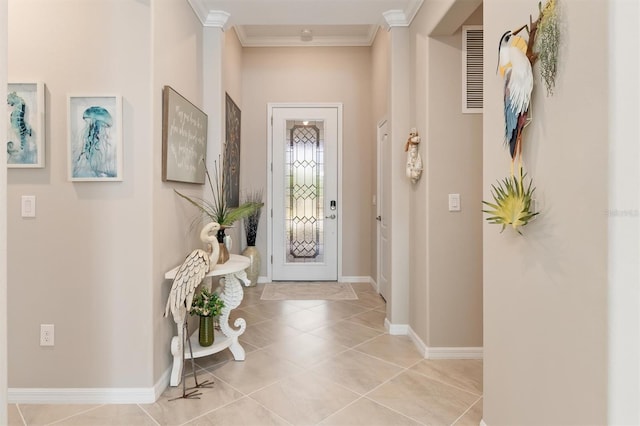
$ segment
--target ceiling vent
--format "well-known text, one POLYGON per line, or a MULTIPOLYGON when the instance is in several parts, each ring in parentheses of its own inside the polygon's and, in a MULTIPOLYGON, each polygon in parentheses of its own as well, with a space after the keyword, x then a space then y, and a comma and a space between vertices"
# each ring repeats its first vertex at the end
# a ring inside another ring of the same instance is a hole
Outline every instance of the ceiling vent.
POLYGON ((462 74, 463 78, 462 85, 462 113, 483 113, 483 26, 463 26, 462 31, 462 74))

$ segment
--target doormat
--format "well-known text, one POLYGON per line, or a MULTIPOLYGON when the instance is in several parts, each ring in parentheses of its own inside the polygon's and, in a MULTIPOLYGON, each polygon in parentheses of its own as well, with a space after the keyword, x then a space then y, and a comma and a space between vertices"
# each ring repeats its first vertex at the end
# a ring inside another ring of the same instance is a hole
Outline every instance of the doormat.
POLYGON ((323 282, 281 282, 277 283, 266 283, 261 296, 261 300, 357 300, 358 298, 353 289, 349 283, 323 282))

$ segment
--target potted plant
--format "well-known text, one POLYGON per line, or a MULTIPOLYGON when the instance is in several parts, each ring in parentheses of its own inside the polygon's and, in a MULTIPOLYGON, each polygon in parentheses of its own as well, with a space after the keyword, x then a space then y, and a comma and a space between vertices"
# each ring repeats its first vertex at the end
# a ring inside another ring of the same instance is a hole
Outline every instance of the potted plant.
POLYGON ((199 327, 199 342, 202 347, 211 346, 214 341, 214 318, 217 318, 221 314, 224 307, 224 302, 217 293, 211 292, 204 286, 199 293, 195 295, 190 312, 191 315, 198 315, 200 320, 199 327))
POLYGON ((263 190, 257 190, 250 193, 246 196, 246 202, 258 206, 255 210, 245 217, 244 224, 247 246, 242 254, 250 259, 250 266, 246 270, 248 278, 251 282, 250 286, 254 286, 256 285, 261 266, 261 259, 260 254, 255 245, 260 217, 261 213, 261 209, 264 204, 262 200, 263 198, 263 190))
MULTIPOLYGON (((246 202, 237 207, 233 208, 229 207, 226 201, 225 195, 224 178, 214 160, 214 176, 212 180, 207 168, 205 167, 205 172, 211 193, 212 198, 211 201, 198 197, 190 197, 174 189, 177 195, 178 195, 193 205, 201 212, 205 219, 220 224, 220 229, 217 235, 218 242, 220 246, 220 252, 217 264, 225 263, 229 258, 229 254, 225 242, 225 229, 231 227, 235 221, 247 216, 263 205, 250 202, 246 202)), ((195 218, 194 222, 197 222, 199 218, 195 218)))

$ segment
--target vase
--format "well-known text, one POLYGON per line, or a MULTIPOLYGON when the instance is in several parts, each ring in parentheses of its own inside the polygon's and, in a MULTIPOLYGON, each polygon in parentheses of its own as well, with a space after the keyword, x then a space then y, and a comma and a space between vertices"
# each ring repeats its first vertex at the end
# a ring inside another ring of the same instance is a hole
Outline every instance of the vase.
POLYGON ((211 346, 214 342, 214 321, 212 316, 200 316, 199 329, 199 342, 200 346, 205 347, 211 346))
POLYGON ((247 277, 251 282, 249 286, 253 287, 257 285, 258 277, 260 272, 261 264, 261 257, 259 252, 255 246, 251 245, 246 247, 242 253, 242 255, 248 257, 250 260, 250 266, 246 269, 247 277))
POLYGON ((225 243, 225 228, 221 227, 218 231, 216 236, 219 246, 219 257, 217 263, 219 264, 223 264, 229 260, 229 252, 225 243))

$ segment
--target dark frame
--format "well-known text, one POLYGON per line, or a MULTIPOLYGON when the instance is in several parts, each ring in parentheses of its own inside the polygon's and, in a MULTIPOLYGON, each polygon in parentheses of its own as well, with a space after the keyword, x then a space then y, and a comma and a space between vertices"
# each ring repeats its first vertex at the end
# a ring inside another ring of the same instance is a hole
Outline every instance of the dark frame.
POLYGON ((239 198, 240 192, 239 188, 240 172, 240 155, 241 133, 241 111, 229 95, 230 94, 226 93, 225 114, 225 126, 226 138, 224 152, 223 181, 226 202, 229 207, 233 208, 239 206, 239 198))

